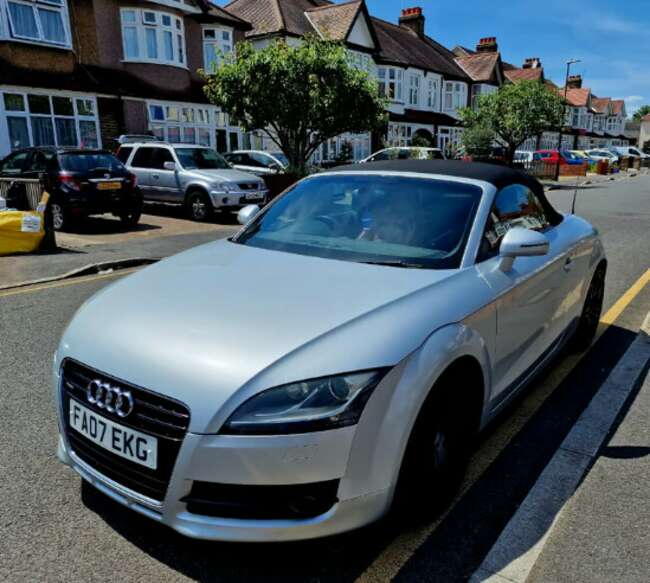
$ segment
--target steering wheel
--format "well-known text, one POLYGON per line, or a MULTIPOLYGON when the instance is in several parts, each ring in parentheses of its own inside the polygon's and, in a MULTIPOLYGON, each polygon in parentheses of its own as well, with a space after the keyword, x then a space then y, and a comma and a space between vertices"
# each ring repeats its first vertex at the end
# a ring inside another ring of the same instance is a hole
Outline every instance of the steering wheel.
POLYGON ((336 223, 334 219, 333 218, 326 215, 320 215, 313 218, 315 219, 312 220, 318 221, 325 224, 333 232, 336 228, 336 223))

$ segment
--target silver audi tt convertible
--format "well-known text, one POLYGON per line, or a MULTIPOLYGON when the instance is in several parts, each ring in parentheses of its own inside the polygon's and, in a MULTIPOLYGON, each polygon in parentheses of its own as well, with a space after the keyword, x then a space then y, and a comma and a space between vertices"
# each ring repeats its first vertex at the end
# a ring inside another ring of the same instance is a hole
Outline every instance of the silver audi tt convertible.
POLYGON ((375 521, 392 509, 424 516, 441 509, 459 483, 477 433, 506 406, 565 345, 584 350, 594 338, 602 306, 606 261, 596 230, 582 218, 555 212, 537 181, 515 171, 494 166, 444 161, 396 161, 337 168, 302 180, 265 208, 246 207, 239 212, 244 226, 233 238, 201 246, 153 265, 106 287, 83 305, 65 331, 54 360, 54 383, 60 430, 58 457, 95 488, 135 511, 191 537, 238 541, 274 541, 312 538, 347 531, 375 521))

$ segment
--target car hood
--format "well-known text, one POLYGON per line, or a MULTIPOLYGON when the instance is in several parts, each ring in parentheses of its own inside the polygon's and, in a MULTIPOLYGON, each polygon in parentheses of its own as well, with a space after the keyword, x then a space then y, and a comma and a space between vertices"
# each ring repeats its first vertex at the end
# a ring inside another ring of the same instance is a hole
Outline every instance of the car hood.
POLYGON ((247 172, 235 169, 206 169, 204 170, 192 170, 191 173, 195 176, 210 182, 260 182, 259 177, 247 172))
POLYGON ((113 376, 185 402, 192 411, 191 431, 201 433, 211 431, 215 414, 229 399, 242 400, 247 395, 284 383, 331 374, 394 365, 420 345, 433 330, 453 320, 452 293, 443 291, 439 301, 432 301, 431 289, 455 278, 461 271, 422 270, 358 264, 258 249, 220 240, 162 261, 110 285, 88 300, 79 310, 64 335, 58 354, 59 361, 68 356, 113 376))

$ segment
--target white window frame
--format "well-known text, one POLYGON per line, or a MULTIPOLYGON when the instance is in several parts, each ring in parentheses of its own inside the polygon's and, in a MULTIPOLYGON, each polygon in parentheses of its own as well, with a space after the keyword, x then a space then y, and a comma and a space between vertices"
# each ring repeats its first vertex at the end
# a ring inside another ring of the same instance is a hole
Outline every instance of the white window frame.
POLYGON ((96 96, 84 93, 36 89, 27 89, 20 87, 2 86, 0 90, 0 157, 12 151, 14 146, 10 143, 8 121, 8 117, 22 118, 26 120, 27 129, 30 147, 34 146, 31 118, 47 118, 51 119, 55 143, 54 146, 59 146, 56 125, 56 118, 71 119, 75 120, 75 128, 77 139, 77 147, 81 146, 81 122, 92 122, 95 126, 95 133, 97 137, 97 149, 102 147, 97 100, 96 96), (50 109, 50 114, 38 114, 29 112, 28 95, 48 96, 50 109), (73 115, 54 114, 53 97, 61 97, 71 99, 73 106, 73 115), (24 108, 22 111, 15 111, 5 110, 4 94, 18 95, 22 96, 24 108), (77 100, 86 100, 92 103, 93 115, 80 114, 77 100), (4 145, 9 146, 7 151, 3 150, 4 145))
POLYGON ((467 100, 467 84, 465 83, 451 80, 444 80, 443 101, 443 112, 455 115, 459 109, 466 106, 467 100))
POLYGON ((439 79, 435 77, 431 76, 427 76, 426 80, 426 108, 435 111, 439 111, 439 98, 440 94, 439 87, 439 79))
POLYGON ((148 9, 130 7, 120 9, 121 30, 122 38, 123 62, 147 63, 167 65, 187 69, 187 55, 183 17, 174 13, 148 9), (138 47, 138 56, 127 56, 125 32, 126 28, 135 29, 138 47), (157 57, 153 58, 147 56, 147 30, 155 30, 157 57), (165 57, 165 49, 164 32, 171 33, 173 58, 170 60, 165 57), (134 22, 126 22, 124 17, 125 13, 133 13, 135 17, 134 22), (145 21, 145 14, 155 14, 155 22, 145 21), (163 17, 170 18, 170 25, 163 25, 163 17))
POLYGON ((241 128, 235 125, 231 125, 229 116, 217 107, 204 104, 164 101, 146 101, 147 108, 148 128, 152 133, 164 141, 171 143, 188 143, 183 138, 185 128, 194 130, 196 145, 206 145, 214 149, 217 147, 216 130, 226 130, 227 151, 231 151, 231 134, 237 134, 237 147, 233 149, 238 149, 242 143, 243 136, 241 128), (171 142, 169 129, 178 128, 181 138, 179 142, 171 142), (208 130, 209 144, 200 144, 198 138, 201 130, 208 130), (153 108, 162 107, 164 119, 160 120, 153 118, 152 114, 153 108), (179 115, 177 120, 169 118, 170 108, 178 110, 179 115))
POLYGON ((235 49, 234 42, 234 29, 229 27, 209 25, 211 26, 204 25, 202 28, 202 37, 203 67, 206 73, 211 73, 212 69, 209 64, 206 58, 206 50, 209 46, 214 52, 215 58, 209 62, 216 64, 215 70, 219 67, 223 57, 234 53, 235 49), (206 39, 206 33, 211 31, 215 35, 213 39, 206 39), (228 40, 223 38, 224 32, 230 36, 228 40))
POLYGON ((410 72, 408 76, 409 83, 408 84, 408 105, 419 108, 421 104, 421 100, 422 74, 415 72, 410 72))
POLYGON ((489 95, 498 92, 498 87, 490 84, 480 83, 472 85, 471 92, 471 108, 475 110, 478 108, 478 100, 480 96, 489 95))
POLYGON ((404 70, 398 67, 384 66, 379 66, 377 70, 377 75, 380 91, 381 92, 383 85, 383 94, 393 102, 403 103, 404 87, 404 70), (394 95, 391 97, 391 85, 394 85, 394 95))
POLYGON ((9 9, 9 0, 0 0, 0 39, 4 38, 13 42, 25 43, 53 47, 68 49, 72 49, 71 40, 71 34, 70 21, 68 9, 68 0, 60 0, 60 2, 49 0, 11 0, 12 3, 31 7, 34 14, 35 21, 39 36, 39 38, 30 37, 13 33, 13 27, 12 18, 9 9), (42 27, 38 10, 39 6, 43 9, 60 13, 65 36, 65 40, 61 42, 46 40, 43 37, 42 27))

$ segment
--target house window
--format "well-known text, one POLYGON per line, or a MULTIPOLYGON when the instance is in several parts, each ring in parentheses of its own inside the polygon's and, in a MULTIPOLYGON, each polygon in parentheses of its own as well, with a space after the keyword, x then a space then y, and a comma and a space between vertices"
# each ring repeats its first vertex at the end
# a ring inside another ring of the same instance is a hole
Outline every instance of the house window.
POLYGON ((379 92, 394 101, 402 101, 403 70, 392 67, 379 67, 378 72, 379 92))
POLYGON ((203 27, 203 43, 204 65, 204 70, 208 73, 215 71, 219 66, 222 59, 233 51, 233 35, 231 29, 219 28, 209 27, 211 28, 203 27))
POLYGON ((411 73, 409 76, 409 105, 415 106, 419 106, 420 92, 420 75, 416 73, 411 73))
POLYGON ((6 12, 9 25, 9 36, 14 39, 32 42, 44 43, 69 47, 70 41, 66 0, 7 0, 7 8, 6 12))
POLYGON ((467 86, 463 83, 446 81, 444 85, 444 112, 455 112, 466 105, 467 97, 466 93, 467 91, 467 86))
POLYGON ((475 111, 478 107, 480 97, 486 95, 492 94, 497 92, 498 88, 496 86, 485 84, 476 84, 472 86, 472 93, 471 106, 475 111))
POLYGON ((181 66, 185 65, 184 31, 182 19, 174 15, 156 11, 133 9, 121 9, 121 16, 124 61, 141 61, 181 66))
POLYGON ((433 78, 429 78, 427 82, 427 101, 426 101, 428 109, 438 110, 438 83, 437 79, 433 78))
POLYGON ((183 103, 155 102, 148 103, 149 127, 154 136, 160 140, 172 143, 188 143, 214 147, 220 151, 225 151, 238 148, 239 137, 241 132, 237 126, 230 126, 228 116, 215 107, 208 107, 183 103), (229 141, 224 136, 230 136, 229 141))
POLYGON ((357 69, 371 73, 372 69, 373 61, 369 55, 358 51, 348 50, 347 55, 349 64, 357 69))
POLYGON ((65 146, 99 148, 98 125, 95 99, 68 94, 51 95, 42 93, 3 92, 0 102, 0 116, 6 120, 10 149, 34 146, 65 146))

